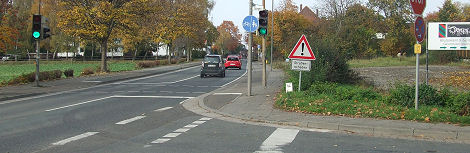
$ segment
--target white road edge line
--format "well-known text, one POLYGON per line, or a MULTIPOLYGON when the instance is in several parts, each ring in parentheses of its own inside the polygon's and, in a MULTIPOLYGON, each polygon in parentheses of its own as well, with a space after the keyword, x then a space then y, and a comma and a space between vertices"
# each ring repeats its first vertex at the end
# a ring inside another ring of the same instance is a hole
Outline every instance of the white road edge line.
POLYGON ((145 118, 147 116, 136 116, 136 117, 125 120, 115 123, 115 124, 120 125, 124 125, 129 123, 135 121, 145 118))
POLYGON ((195 97, 191 97, 175 96, 126 96, 120 95, 116 95, 111 97, 118 98, 161 98, 176 99, 190 99, 195 97))
POLYGON ((53 111, 61 109, 75 106, 84 104, 93 102, 107 99, 114 97, 115 96, 109 96, 107 97, 101 98, 87 101, 78 103, 65 106, 55 108, 46 110, 44 111, 48 112, 53 111))
POLYGON ((87 132, 76 136, 65 139, 54 143, 51 144, 53 145, 65 145, 67 143, 81 139, 94 135, 100 133, 98 132, 87 132))
POLYGON ((212 95, 242 95, 242 93, 215 93, 212 95))
POLYGON ((282 147, 289 144, 294 140, 297 135, 299 131, 300 130, 293 129, 289 129, 277 128, 262 144, 260 147, 260 151, 256 151, 256 153, 263 153, 282 152, 282 147))
POLYGON ((168 110, 174 108, 172 107, 166 107, 162 108, 159 109, 155 110, 154 111, 156 112, 168 110))
POLYGON ((81 82, 90 83, 101 83, 102 81, 86 80, 81 82))
POLYGON ((247 74, 247 71, 245 71, 245 73, 236 79, 221 86, 222 87, 224 87, 238 80, 247 74))

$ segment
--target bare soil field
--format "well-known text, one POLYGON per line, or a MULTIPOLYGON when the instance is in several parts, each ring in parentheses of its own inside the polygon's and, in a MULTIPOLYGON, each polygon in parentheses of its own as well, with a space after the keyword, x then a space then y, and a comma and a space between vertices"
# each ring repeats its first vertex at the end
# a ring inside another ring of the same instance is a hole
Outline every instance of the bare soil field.
MULTIPOLYGON (((374 87, 380 90, 387 90, 393 87, 395 83, 405 83, 410 85, 414 85, 415 81, 415 74, 416 70, 414 66, 399 66, 395 67, 378 67, 356 68, 352 69, 360 75, 367 82, 374 85, 374 87)), ((462 91, 466 91, 470 90, 470 67, 452 66, 429 66, 429 70, 428 74, 429 82, 432 86, 439 88, 445 87, 449 87, 452 89, 462 91)), ((420 66, 419 73, 419 83, 426 83, 426 66, 420 66)))

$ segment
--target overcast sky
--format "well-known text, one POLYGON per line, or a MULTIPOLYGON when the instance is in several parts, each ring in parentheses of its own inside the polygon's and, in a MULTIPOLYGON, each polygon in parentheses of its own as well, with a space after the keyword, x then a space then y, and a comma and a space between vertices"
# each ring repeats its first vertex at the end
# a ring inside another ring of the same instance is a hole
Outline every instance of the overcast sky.
MULTIPOLYGON (((214 8, 211 13, 210 19, 216 27, 221 24, 225 20, 234 22, 234 24, 238 26, 241 33, 245 33, 245 31, 241 25, 243 18, 249 15, 248 5, 250 0, 214 0, 215 4, 214 8)), ((321 4, 322 0, 293 0, 298 7, 301 3, 304 6, 309 6, 315 13, 315 9, 321 8, 321 4)), ((424 14, 429 14, 427 13, 438 11, 443 4, 445 0, 432 0, 427 2, 425 12, 424 14)), ((254 3, 259 5, 254 7, 253 14, 254 16, 258 16, 258 12, 262 7, 262 0, 253 0, 254 3)), ((266 9, 271 10, 272 4, 272 0, 266 0, 266 9)), ((274 6, 274 10, 278 7, 281 0, 274 0, 275 5, 274 6)), ((453 2, 470 3, 468 0, 453 0, 453 2)))

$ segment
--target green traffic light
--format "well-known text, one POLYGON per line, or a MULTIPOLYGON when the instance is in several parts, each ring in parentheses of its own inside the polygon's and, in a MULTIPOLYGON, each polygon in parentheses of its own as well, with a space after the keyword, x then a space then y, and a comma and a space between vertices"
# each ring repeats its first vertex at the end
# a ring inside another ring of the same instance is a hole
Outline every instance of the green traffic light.
POLYGON ((259 31, 260 35, 266 35, 267 33, 267 29, 263 28, 260 28, 259 31))
POLYGON ((33 37, 37 39, 40 37, 40 32, 36 31, 33 32, 33 37))

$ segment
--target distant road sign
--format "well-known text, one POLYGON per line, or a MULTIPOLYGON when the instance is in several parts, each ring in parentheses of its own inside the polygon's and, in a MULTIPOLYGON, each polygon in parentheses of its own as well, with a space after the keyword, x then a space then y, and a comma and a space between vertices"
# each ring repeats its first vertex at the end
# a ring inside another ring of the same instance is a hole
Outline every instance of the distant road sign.
POLYGON ((414 14, 422 15, 424 10, 426 6, 426 0, 410 0, 410 3, 413 9, 414 14))
POLYGON ((421 43, 424 39, 426 32, 426 25, 423 18, 419 16, 419 17, 416 18, 415 23, 415 29, 414 27, 415 32, 415 36, 417 41, 421 43))
POLYGON ((316 59, 308 42, 305 36, 306 35, 302 35, 301 37, 289 55, 289 57, 287 58, 294 59, 312 60, 314 60, 316 59))
POLYGON ((242 24, 244 29, 248 32, 255 32, 258 28, 259 24, 258 20, 255 16, 249 15, 251 16, 246 16, 244 19, 242 24))

